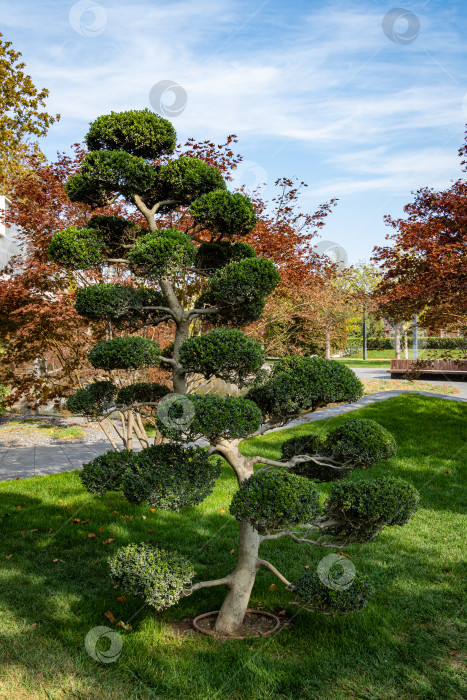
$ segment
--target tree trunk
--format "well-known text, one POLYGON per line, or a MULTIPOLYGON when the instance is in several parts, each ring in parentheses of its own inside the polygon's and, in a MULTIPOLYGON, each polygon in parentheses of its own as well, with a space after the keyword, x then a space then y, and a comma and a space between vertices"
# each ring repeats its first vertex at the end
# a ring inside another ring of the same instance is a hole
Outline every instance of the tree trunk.
POLYGON ((401 358, 401 326, 400 324, 396 324, 394 328, 395 338, 395 349, 396 359, 400 360, 401 358))
POLYGON ((404 333, 404 357, 407 361, 409 358, 408 339, 408 333, 406 330, 404 333))
POLYGON ((215 631, 221 635, 234 635, 242 624, 247 609, 257 570, 260 539, 259 533, 246 521, 239 524, 239 546, 237 564, 235 569, 231 576, 230 589, 223 603, 215 624, 215 631))
MULTIPOLYGON (((185 320, 177 324, 177 328, 174 341, 173 358, 178 365, 179 355, 179 350, 181 345, 189 336, 189 322, 185 320)), ((172 375, 174 393, 181 394, 186 394, 186 373, 178 366, 173 368, 172 375)))
POLYGON ((325 331, 325 358, 330 360, 331 356, 331 335, 330 331, 325 331))

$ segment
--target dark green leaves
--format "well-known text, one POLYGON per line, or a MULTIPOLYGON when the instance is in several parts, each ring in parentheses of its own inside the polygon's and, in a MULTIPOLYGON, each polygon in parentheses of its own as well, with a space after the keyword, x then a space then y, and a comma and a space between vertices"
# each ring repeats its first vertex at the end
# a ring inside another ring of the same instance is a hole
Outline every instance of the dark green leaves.
POLYGON ((76 296, 75 307, 80 315, 91 320, 98 320, 103 319, 111 321, 119 329, 132 329, 140 323, 146 323, 163 316, 165 312, 155 309, 147 309, 143 307, 166 307, 166 301, 162 293, 156 290, 145 288, 136 288, 125 285, 109 283, 102 283, 79 289, 76 296))
POLYGON ((363 395, 363 386, 351 369, 335 361, 314 357, 309 358, 294 356, 280 361, 274 366, 271 377, 261 386, 250 390, 247 397, 260 407, 264 417, 271 418, 278 421, 295 416, 307 409, 314 410, 319 407, 332 403, 345 401, 350 402, 359 400, 363 395))
POLYGON ((236 262, 232 262, 216 272, 211 279, 210 288, 200 298, 198 303, 206 303, 219 307, 219 319, 231 321, 240 325, 258 319, 263 311, 265 298, 277 285, 280 279, 279 273, 271 261, 261 258, 248 258, 236 262))
POLYGON ((108 371, 116 369, 130 370, 141 369, 159 365, 160 350, 159 345, 155 342, 145 338, 137 337, 118 337, 111 340, 103 340, 96 344, 88 354, 88 358, 93 367, 97 369, 103 369, 108 371))
POLYGON ((70 226, 55 234, 51 240, 48 250, 49 256, 54 262, 67 268, 77 270, 84 270, 98 267, 104 263, 105 257, 105 245, 103 240, 97 231, 91 228, 82 228, 75 226, 70 226))
POLYGON ((157 115, 148 109, 142 110, 132 110, 100 116, 93 122, 85 139, 90 152, 104 149, 109 150, 122 150, 133 155, 148 159, 155 159, 164 154, 169 154, 173 152, 176 142, 176 134, 171 122, 157 115))
POLYGON ((300 605, 307 610, 333 616, 344 615, 360 611, 365 607, 373 589, 366 577, 355 574, 350 583, 343 586, 339 585, 339 574, 331 569, 327 585, 322 581, 316 572, 306 572, 300 579, 290 586, 290 590, 296 593, 297 599, 300 605))
POLYGON ((149 605, 159 610, 174 604, 182 597, 185 589, 189 586, 194 575, 194 569, 190 562, 180 555, 149 544, 141 543, 121 547, 109 561, 112 580, 115 587, 121 588, 125 593, 141 598, 149 605))
POLYGON ((319 513, 319 497, 313 483, 306 479, 283 471, 260 471, 243 482, 240 488, 233 497, 230 508, 231 514, 239 521, 247 521, 260 532, 267 532, 286 529, 293 525, 310 523, 319 513))
POLYGON ((130 264, 130 268, 135 274, 149 278, 156 278, 180 272, 184 268, 193 264, 196 256, 196 248, 187 235, 175 229, 163 229, 156 232, 151 232, 139 239, 130 251, 128 257, 130 264))
POLYGON ((333 522, 339 521, 326 529, 326 533, 348 541, 363 542, 372 540, 380 531, 384 525, 404 525, 418 509, 419 495, 416 489, 408 482, 395 478, 389 477, 376 479, 369 482, 364 481, 348 483, 344 482, 333 485, 329 498, 325 505, 325 513, 333 522))
POLYGON ((215 329, 203 335, 191 338, 184 342, 180 348, 179 359, 184 368, 189 368, 207 378, 217 376, 227 381, 242 385, 249 375, 256 373, 261 367, 264 362, 264 354, 260 345, 257 341, 247 336, 238 329, 215 329))
POLYGON ((200 196, 190 207, 190 213, 196 223, 218 235, 230 238, 234 236, 244 236, 251 232, 256 223, 256 214, 251 199, 240 193, 232 193, 224 188, 200 196))
POLYGON ((100 381, 93 383, 82 389, 77 390, 74 395, 70 396, 67 400, 66 404, 67 410, 75 414, 82 414, 92 416, 102 416, 114 403, 114 398, 118 388, 111 381, 100 381))

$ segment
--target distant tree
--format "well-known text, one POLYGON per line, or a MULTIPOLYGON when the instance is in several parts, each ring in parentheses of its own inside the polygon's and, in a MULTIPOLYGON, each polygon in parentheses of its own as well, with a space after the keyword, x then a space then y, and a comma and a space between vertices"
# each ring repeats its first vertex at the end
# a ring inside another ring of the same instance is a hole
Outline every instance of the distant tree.
MULTIPOLYGON (((399 316, 405 318, 414 313, 424 313, 427 326, 442 328, 448 325, 460 325, 465 322, 467 303, 467 275, 465 263, 467 252, 467 184, 465 180, 457 180, 450 188, 439 192, 429 188, 422 188, 415 193, 414 201, 405 206, 406 218, 394 219, 386 216, 386 223, 394 229, 394 233, 386 237, 393 245, 374 247, 373 261, 379 262, 384 273, 378 293, 382 301, 393 309, 397 308, 399 316)), ((467 153, 467 145, 459 150, 463 158, 467 153)))
POLYGON ((60 114, 53 116, 42 109, 45 105, 45 100, 49 94, 47 89, 38 90, 34 85, 30 76, 24 74, 25 63, 20 60, 21 54, 12 48, 12 43, 3 39, 3 35, 0 32, 0 189, 4 195, 8 193, 10 180, 15 174, 28 168, 28 156, 32 153, 41 154, 37 144, 37 138, 45 135, 50 125, 60 118, 60 114))

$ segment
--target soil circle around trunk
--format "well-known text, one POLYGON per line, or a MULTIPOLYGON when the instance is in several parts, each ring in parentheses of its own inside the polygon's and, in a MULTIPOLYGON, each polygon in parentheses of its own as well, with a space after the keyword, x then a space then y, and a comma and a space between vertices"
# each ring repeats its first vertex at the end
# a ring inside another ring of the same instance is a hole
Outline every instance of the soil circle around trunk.
POLYGON ((271 613, 255 610, 248 609, 246 613, 242 624, 235 635, 221 635, 215 631, 215 624, 219 610, 200 615, 193 619, 193 625, 194 629, 201 633, 215 638, 219 640, 234 639, 242 639, 258 637, 263 637, 273 633, 280 628, 280 622, 279 618, 271 613))

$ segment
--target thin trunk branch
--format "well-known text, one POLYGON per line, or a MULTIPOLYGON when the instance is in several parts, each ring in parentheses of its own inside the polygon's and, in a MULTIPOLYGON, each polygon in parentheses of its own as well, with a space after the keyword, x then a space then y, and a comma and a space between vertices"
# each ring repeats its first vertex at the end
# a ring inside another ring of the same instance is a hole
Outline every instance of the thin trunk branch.
POLYGON ((287 586, 291 585, 289 581, 269 562, 265 560, 261 559, 257 559, 257 565, 258 567, 262 566, 268 569, 283 583, 287 586))

